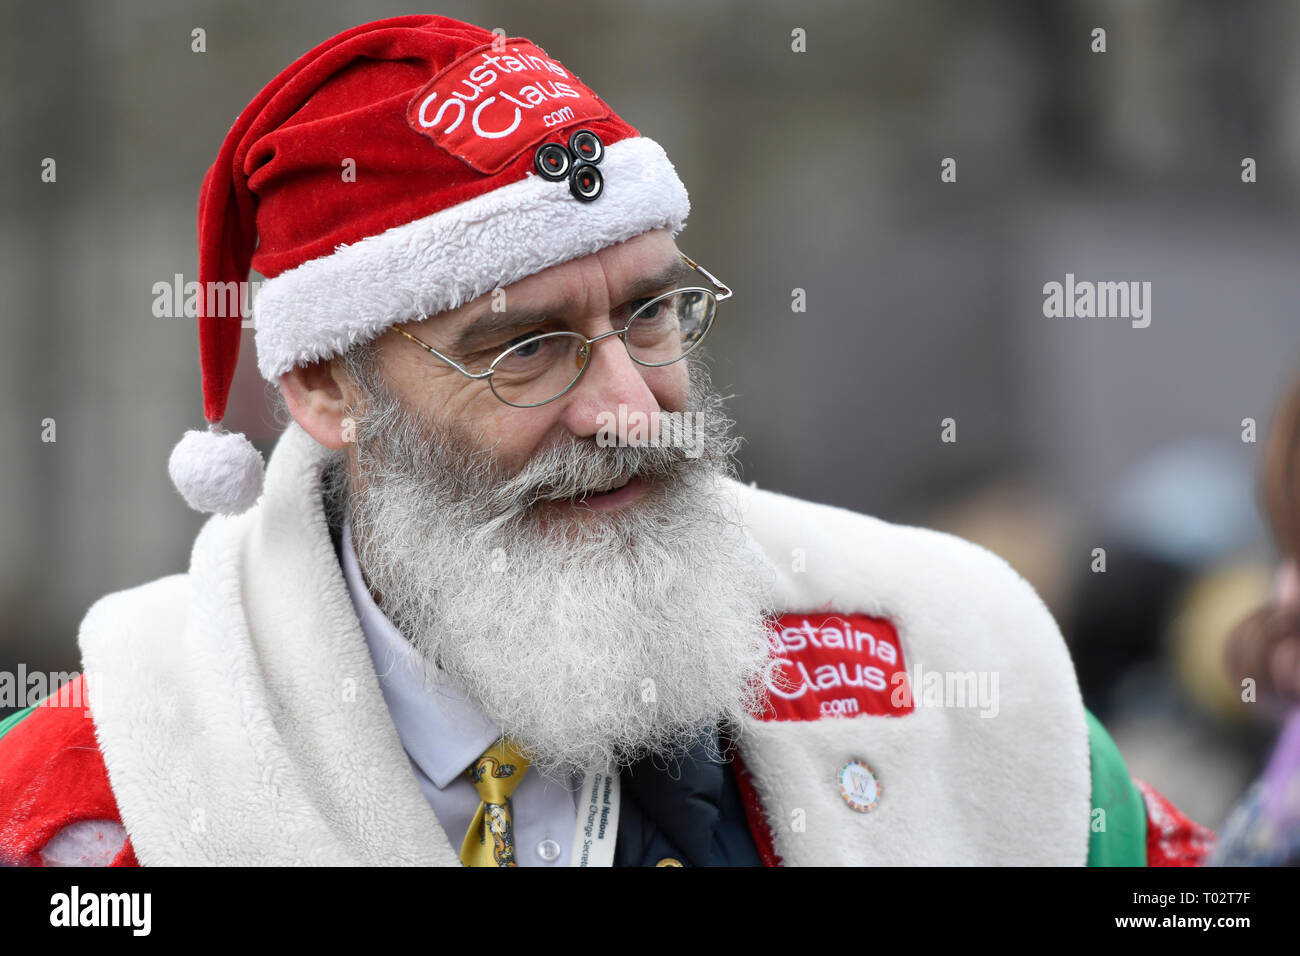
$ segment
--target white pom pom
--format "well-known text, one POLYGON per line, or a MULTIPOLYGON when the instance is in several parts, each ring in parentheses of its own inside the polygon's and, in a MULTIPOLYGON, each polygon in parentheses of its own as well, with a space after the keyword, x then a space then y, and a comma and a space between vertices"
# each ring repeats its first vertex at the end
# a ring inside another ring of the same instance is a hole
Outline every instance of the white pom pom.
POLYGON ((243 434, 221 431, 217 425, 210 430, 189 430, 175 447, 169 459, 169 472, 174 485, 191 508, 200 512, 233 515, 245 511, 257 501, 262 489, 265 465, 260 454, 243 434))

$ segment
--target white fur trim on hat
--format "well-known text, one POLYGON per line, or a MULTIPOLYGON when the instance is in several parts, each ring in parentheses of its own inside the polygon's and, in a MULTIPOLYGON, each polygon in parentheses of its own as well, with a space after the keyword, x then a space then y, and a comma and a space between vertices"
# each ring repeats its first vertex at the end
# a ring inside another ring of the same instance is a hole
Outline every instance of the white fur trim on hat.
POLYGON ((188 430, 169 457, 169 473, 175 486, 190 507, 203 513, 238 514, 250 508, 261 494, 264 477, 264 463, 261 455, 243 434, 221 431, 218 423, 207 430, 188 430))
POLYGON ((416 221, 398 226, 285 272, 263 283, 254 303, 258 365, 263 377, 273 382, 291 368, 340 354, 355 344, 372 339, 395 323, 446 311, 547 268, 587 255, 654 229, 667 228, 675 235, 683 228, 690 208, 687 193, 661 145, 646 137, 631 137, 609 145, 599 166, 604 182, 604 192, 592 202, 578 201, 570 191, 568 180, 552 181, 530 172, 526 178, 416 221))

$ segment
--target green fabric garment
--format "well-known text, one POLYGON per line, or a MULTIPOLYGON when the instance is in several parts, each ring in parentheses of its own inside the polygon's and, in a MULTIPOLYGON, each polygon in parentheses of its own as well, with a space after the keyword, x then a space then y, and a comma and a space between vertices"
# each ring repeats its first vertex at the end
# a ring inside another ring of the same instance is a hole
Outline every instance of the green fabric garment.
POLYGON ((1111 737, 1094 715, 1085 710, 1089 730, 1092 790, 1088 866, 1146 866, 1146 810, 1141 795, 1129 774, 1118 749, 1111 737))
POLYGON ((0 739, 2 739, 12 728, 32 711, 33 707, 26 708, 14 713, 0 721, 0 739))

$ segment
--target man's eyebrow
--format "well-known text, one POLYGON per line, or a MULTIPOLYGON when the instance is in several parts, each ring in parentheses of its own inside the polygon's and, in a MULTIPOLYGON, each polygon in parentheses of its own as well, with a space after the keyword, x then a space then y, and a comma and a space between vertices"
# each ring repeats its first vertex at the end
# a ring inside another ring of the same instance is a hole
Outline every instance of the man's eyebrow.
MULTIPOLYGON (((560 302, 497 312, 488 309, 471 318, 453 339, 449 347, 454 354, 466 355, 477 347, 503 334, 516 330, 521 330, 572 311, 569 304, 560 302)), ((643 297, 677 287, 690 268, 678 257, 654 274, 642 276, 621 292, 622 304, 643 297)))

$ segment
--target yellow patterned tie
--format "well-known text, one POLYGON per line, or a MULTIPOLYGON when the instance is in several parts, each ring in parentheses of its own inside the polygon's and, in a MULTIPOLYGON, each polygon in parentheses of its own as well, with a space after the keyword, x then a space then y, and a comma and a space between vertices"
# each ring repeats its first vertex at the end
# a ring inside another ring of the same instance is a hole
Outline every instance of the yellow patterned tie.
POLYGON ((512 817, 511 796, 529 767, 529 762, 509 738, 502 738, 487 749, 466 771, 480 796, 481 803, 467 833, 460 852, 460 859, 466 866, 516 866, 512 817))

